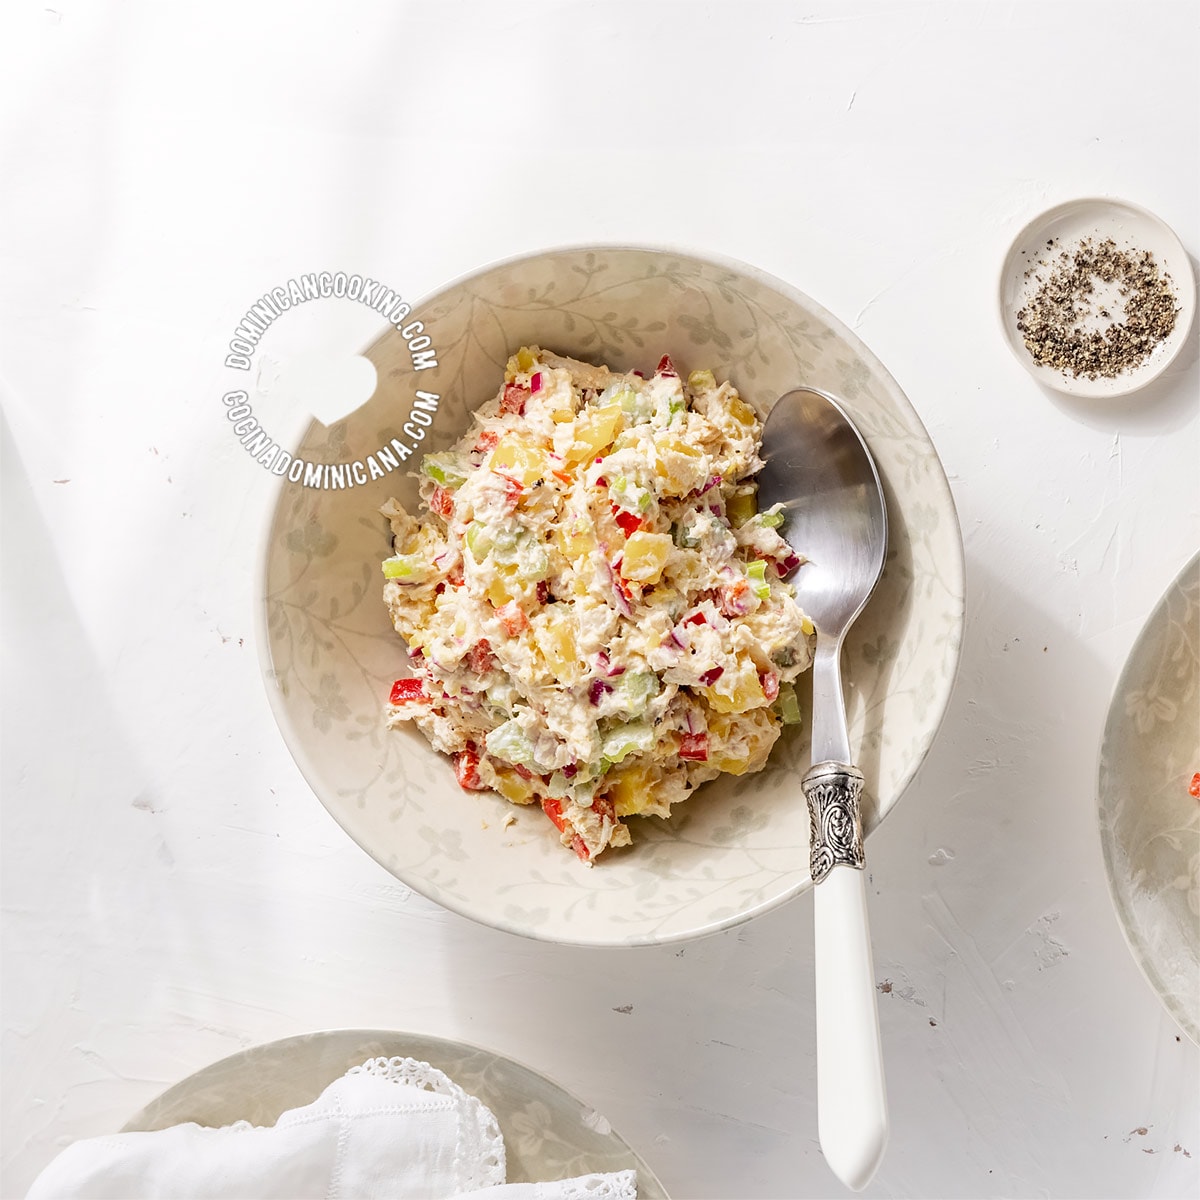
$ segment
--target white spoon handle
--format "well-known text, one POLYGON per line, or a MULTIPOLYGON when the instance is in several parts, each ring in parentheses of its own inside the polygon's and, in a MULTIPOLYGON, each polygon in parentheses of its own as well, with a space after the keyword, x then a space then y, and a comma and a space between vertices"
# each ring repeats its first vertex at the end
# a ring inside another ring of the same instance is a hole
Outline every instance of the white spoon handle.
POLYGON ((882 1158, 888 1138, 888 1120, 866 900, 865 871, 846 866, 835 866, 814 890, 818 1099, 818 1127, 821 1149, 831 1169, 846 1186, 859 1191, 871 1180, 882 1158))

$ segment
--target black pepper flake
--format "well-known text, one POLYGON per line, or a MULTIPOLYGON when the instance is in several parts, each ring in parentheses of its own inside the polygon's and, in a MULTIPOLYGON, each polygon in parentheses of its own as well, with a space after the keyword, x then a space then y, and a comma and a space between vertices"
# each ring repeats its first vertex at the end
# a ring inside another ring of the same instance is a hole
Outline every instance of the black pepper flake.
POLYGON ((1162 272, 1150 251, 1119 248, 1111 238, 1098 242, 1085 237, 1071 251, 1061 251, 1052 263, 1044 259, 1024 272, 1040 285, 1017 315, 1017 328, 1036 363, 1078 378, 1112 378, 1141 364, 1173 331, 1179 310, 1170 276, 1162 272), (1103 306, 1093 307, 1096 280, 1115 286, 1124 300, 1124 319, 1118 320, 1103 306), (1084 322, 1097 317, 1108 322, 1107 326, 1086 328, 1084 322), (1047 267, 1045 274, 1035 273, 1047 267))

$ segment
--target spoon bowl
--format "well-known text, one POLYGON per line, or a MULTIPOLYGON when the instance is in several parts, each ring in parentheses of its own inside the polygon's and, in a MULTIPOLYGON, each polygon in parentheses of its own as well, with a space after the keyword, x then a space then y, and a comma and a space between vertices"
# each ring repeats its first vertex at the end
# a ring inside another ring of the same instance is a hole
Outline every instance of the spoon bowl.
POLYGON ((865 605, 881 573, 887 541, 886 510, 877 469, 861 435, 834 398, 818 390, 805 387, 782 395, 765 423, 763 439, 765 466, 759 476, 761 506, 782 503, 785 515, 784 535, 795 550, 809 560, 793 580, 797 602, 821 632, 833 637, 850 626, 865 605))
POLYGON ((812 672, 812 765, 802 781, 810 816, 810 867, 816 887, 814 897, 819 1138, 827 1163, 843 1183, 858 1191, 872 1179, 887 1144, 888 1122, 866 901, 860 798, 864 778, 851 757, 840 671, 843 637, 867 602, 882 572, 887 542, 886 508, 878 472, 866 443, 840 404, 831 395, 806 387, 782 395, 764 426, 759 498, 761 507, 783 506, 783 535, 803 561, 793 581, 796 600, 815 625, 816 647, 812 672))

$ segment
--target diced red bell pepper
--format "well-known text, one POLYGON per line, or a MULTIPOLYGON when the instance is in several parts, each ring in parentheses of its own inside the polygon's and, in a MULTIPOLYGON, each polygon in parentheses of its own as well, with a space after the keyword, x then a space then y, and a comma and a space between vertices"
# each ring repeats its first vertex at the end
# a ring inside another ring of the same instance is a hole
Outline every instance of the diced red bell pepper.
POLYGON ((759 679, 764 695, 769 702, 773 702, 778 697, 780 685, 779 677, 773 672, 768 671, 759 674, 759 679))
POLYGON ((593 812, 600 817, 609 821, 615 823, 616 819, 615 808, 615 803, 608 795, 594 797, 591 807, 593 812))
POLYGON ((461 787, 466 790, 484 790, 485 786, 482 782, 478 769, 479 761, 479 755, 473 743, 468 743, 467 748, 455 755, 455 772, 456 778, 461 787))
POLYGON ((724 672, 723 666, 715 666, 700 676, 700 683, 707 687, 711 686, 720 679, 724 672))
POLYGON ((720 612, 727 617, 744 616, 749 612, 751 590, 749 582, 745 578, 740 578, 733 583, 720 589, 719 600, 720 612))
POLYGON ((1190 795, 1196 798, 1200 798, 1200 773, 1193 774, 1188 790, 1190 795))
POLYGON ((613 566, 613 580, 616 587, 623 598, 627 605, 632 605, 633 599, 633 594, 628 581, 620 574, 623 558, 620 558, 613 566))
POLYGON ((614 504, 611 508, 616 522, 627 537, 640 530, 645 529, 645 522, 635 514, 620 508, 614 504))
POLYGON ((663 355, 658 364, 656 371, 657 374, 668 377, 678 377, 678 373, 669 355, 663 355))
POLYGON ((504 481, 505 489, 504 507, 507 512, 511 512, 515 509, 524 489, 520 481, 505 473, 497 471, 493 472, 504 481))
POLYGON ((426 699, 423 680, 416 678, 397 679, 393 684, 390 695, 390 704, 399 705, 416 701, 426 699))
POLYGON ((533 772, 523 765, 515 762, 512 766, 513 770, 523 779, 528 781, 533 779, 533 772))
POLYGON ((475 673, 481 675, 488 673, 495 666, 495 657, 492 652, 488 639, 481 639, 467 652, 467 663, 470 670, 475 673))
POLYGON ((547 796, 541 799, 541 805, 544 812, 561 832, 565 827, 565 819, 562 814, 561 801, 555 797, 547 796))
POLYGON ((550 587, 547 580, 541 580, 537 582, 536 591, 536 597, 539 604, 547 604, 550 599, 550 587))
MULTIPOLYGON (((551 797, 543 797, 540 802, 543 810, 560 832, 565 832, 568 824, 562 814, 561 802, 557 798, 551 797)), ((591 857, 583 839, 579 834, 575 834, 572 838, 570 843, 571 847, 582 861, 586 861, 591 857)))
POLYGON ((516 601, 510 601, 497 610, 497 615, 501 621, 507 633, 511 636, 517 635, 529 625, 528 619, 516 601))
POLYGON ((446 580, 451 586, 456 588, 463 586, 465 579, 462 563, 458 563, 447 572, 446 580))
POLYGON ((474 450, 486 452, 494 449, 499 442, 500 438, 500 434, 494 430, 488 430, 481 433, 474 446, 474 450))
POLYGON ((509 383, 505 385, 501 401, 501 410, 519 415, 523 414, 525 405, 531 394, 530 389, 515 383, 509 383))
POLYGON ((682 735, 679 752, 679 758, 695 761, 708 761, 708 741, 706 732, 699 733, 686 733, 682 735))
POLYGON ((433 490, 430 500, 430 507, 432 511, 448 519, 453 513, 454 503, 452 492, 440 485, 436 485, 433 490))
POLYGON ((701 625, 707 623, 707 618, 705 613, 701 612, 697 612, 686 618, 682 623, 685 625, 701 625))

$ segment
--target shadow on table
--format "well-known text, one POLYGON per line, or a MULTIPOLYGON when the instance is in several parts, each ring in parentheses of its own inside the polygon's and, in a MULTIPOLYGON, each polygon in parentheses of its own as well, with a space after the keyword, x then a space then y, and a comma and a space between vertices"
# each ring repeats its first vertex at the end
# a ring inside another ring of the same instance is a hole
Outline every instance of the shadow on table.
MULTIPOLYGON (((867 843, 872 927, 893 1126, 890 1151, 866 1195, 935 1194, 948 1166, 931 1162, 926 1147, 959 1136, 964 1113, 1004 1110, 996 1119, 1026 1130, 1072 1101, 1056 1058, 1027 1031, 1022 975, 1055 961, 1063 852, 1101 869, 1094 813, 1096 754, 1112 681, 1083 639, 1021 590, 1028 572, 1005 574, 994 563, 968 560, 967 624, 958 681, 941 732, 902 802, 867 843), (1013 991, 995 972, 1013 972, 1013 991)), ((462 1027, 479 1029, 479 1041, 542 1070, 600 1110, 681 1196, 774 1195, 785 1178, 794 1196, 827 1196, 835 1186, 817 1143, 811 898, 805 895, 738 928, 676 947, 599 950, 549 946, 479 928, 469 958, 445 963, 462 1027)), ((998 1143, 996 1171, 983 1186, 1015 1194, 1044 1167, 1045 1148, 1017 1136, 998 1143)), ((1090 896, 1102 908, 1109 904, 1101 883, 1090 896)))

